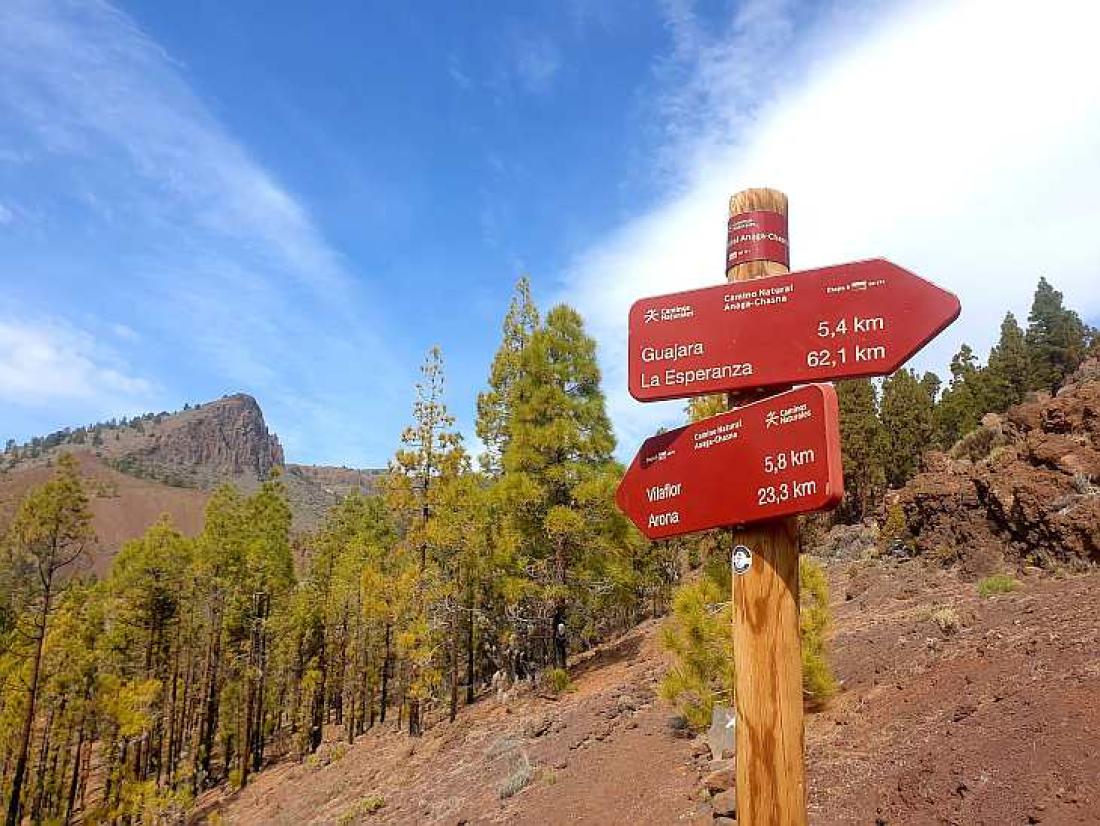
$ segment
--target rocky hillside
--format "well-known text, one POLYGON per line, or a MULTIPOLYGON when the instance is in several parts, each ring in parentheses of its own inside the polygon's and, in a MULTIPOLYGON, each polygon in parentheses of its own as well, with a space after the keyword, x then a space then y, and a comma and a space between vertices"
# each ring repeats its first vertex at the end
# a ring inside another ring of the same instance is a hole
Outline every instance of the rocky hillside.
POLYGON ((169 416, 155 424, 144 426, 142 434, 132 433, 136 438, 105 440, 102 452, 122 471, 183 486, 209 489, 226 480, 260 480, 266 478, 273 468, 285 465, 283 450, 277 437, 267 429, 259 404, 249 395, 237 394, 169 416))
POLYGON ((269 430, 258 402, 247 394, 236 394, 170 414, 163 413, 137 418, 123 424, 66 431, 5 453, 0 464, 0 526, 17 505, 24 491, 49 477, 58 454, 66 450, 77 455, 92 492, 95 526, 101 546, 95 567, 103 569, 121 543, 143 532, 161 513, 168 513, 181 530, 191 534, 201 529, 203 508, 210 491, 226 482, 251 491, 276 468, 281 470, 298 531, 313 529, 327 509, 353 491, 372 492, 381 470, 287 464, 278 437, 269 430))
MULTIPOLYGON (((1028 575, 1015 592, 986 599, 950 571, 915 560, 837 561, 828 566, 835 622, 830 655, 843 689, 825 708, 807 709, 806 734, 809 820, 814 826, 959 824, 1096 823, 1100 792, 1096 766, 1100 679, 1096 655, 1100 641, 1100 573, 1058 578, 1028 575)), ((261 826, 320 824, 539 824, 733 826, 736 809, 732 759, 712 753, 706 735, 693 739, 657 690, 669 661, 658 643, 660 621, 652 621, 572 662, 573 689, 556 699, 526 691, 486 695, 448 724, 444 709, 434 709, 425 737, 411 740, 389 719, 349 746, 334 725, 319 753, 302 762, 272 753, 270 766, 241 791, 213 789, 199 800, 190 822, 261 826)))
POLYGON ((933 454, 926 459, 926 469, 901 489, 896 502, 903 512, 909 539, 917 552, 948 562, 960 561, 963 571, 976 577, 1007 566, 1068 564, 1074 566, 1100 560, 1100 362, 1088 361, 1054 397, 1042 396, 1010 409, 1002 416, 987 414, 980 428, 958 443, 949 454, 933 454))
POLYGON ((60 452, 90 453, 110 466, 130 475, 160 481, 170 485, 208 490, 225 481, 253 481, 266 478, 273 468, 284 466, 284 455, 277 436, 269 432, 259 405, 252 396, 236 394, 173 413, 149 414, 129 420, 60 431, 19 447, 9 446, 0 465, 11 471, 50 464, 60 452))

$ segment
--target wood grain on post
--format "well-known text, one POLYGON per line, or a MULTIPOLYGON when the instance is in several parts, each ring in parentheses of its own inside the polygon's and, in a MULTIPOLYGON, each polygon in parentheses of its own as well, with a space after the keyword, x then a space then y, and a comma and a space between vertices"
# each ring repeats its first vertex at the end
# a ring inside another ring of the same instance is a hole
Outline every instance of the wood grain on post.
MULTIPOLYGON (((746 545, 753 553, 753 565, 746 574, 733 577, 733 643, 735 667, 737 821, 744 826, 805 826, 806 820, 803 713, 799 611, 799 542, 797 521, 791 518, 733 531, 734 543, 746 545)), ((730 197, 729 216, 764 209, 787 216, 787 197, 772 189, 747 189, 730 197)), ((747 261, 727 269, 727 281, 736 282, 789 272, 786 263, 775 261, 747 261)), ((758 335, 767 336, 768 330, 759 330, 758 335)), ((739 400, 731 396, 730 405, 739 400)))

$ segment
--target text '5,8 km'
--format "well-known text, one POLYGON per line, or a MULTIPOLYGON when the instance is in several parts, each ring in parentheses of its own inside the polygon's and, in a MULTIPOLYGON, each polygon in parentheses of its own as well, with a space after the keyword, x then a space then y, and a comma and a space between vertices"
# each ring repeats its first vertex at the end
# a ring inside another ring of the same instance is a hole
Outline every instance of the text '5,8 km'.
POLYGON ((843 493, 837 398, 832 385, 810 384, 647 439, 624 476, 617 493, 617 504, 649 539, 659 539, 725 525, 743 524, 836 506, 843 493))

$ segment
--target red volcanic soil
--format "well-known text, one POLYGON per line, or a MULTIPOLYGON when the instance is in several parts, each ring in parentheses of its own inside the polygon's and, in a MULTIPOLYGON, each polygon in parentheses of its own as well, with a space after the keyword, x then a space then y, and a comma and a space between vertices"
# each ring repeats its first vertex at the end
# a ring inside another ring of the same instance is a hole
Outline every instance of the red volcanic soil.
MULTIPOLYGON (((1051 824, 1100 822, 1100 571, 1063 578, 1024 577, 1019 591, 984 599, 952 573, 914 562, 831 563, 835 620, 832 658, 844 689, 824 710, 806 714, 810 822, 814 824, 1051 824)), ((198 802, 197 821, 217 811, 224 822, 243 824, 387 823, 392 824, 708 824, 716 822, 701 779, 714 768, 701 740, 679 738, 669 723, 673 711, 655 692, 668 662, 657 641, 659 622, 654 620, 572 666, 576 690, 556 700, 529 695, 503 701, 493 695, 462 711, 456 723, 438 722, 418 741, 379 726, 349 747, 339 744, 339 730, 308 762, 280 761, 233 796, 216 789, 198 802), (530 783, 508 798, 500 790, 518 774, 528 774, 530 783), (375 813, 368 812, 371 797, 385 802, 375 813)))
MULTIPOLYGON (((94 528, 99 542, 90 554, 89 565, 99 576, 106 572, 114 555, 124 542, 140 535, 163 514, 167 513, 180 531, 193 536, 202 530, 204 509, 210 493, 194 489, 169 486, 157 481, 139 478, 118 472, 88 451, 74 451, 90 497, 94 528)), ((46 481, 54 474, 54 468, 38 463, 25 467, 17 467, 0 475, 0 526, 6 525, 23 497, 29 489, 46 481)))

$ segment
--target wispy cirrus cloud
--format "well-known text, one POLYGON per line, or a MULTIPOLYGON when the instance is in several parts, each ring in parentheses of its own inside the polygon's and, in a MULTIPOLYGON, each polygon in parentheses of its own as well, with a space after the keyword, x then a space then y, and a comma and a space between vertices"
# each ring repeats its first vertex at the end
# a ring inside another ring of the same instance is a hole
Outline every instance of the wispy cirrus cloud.
POLYGON ((452 54, 448 59, 447 66, 447 70, 450 77, 456 86, 462 91, 469 91, 474 85, 473 80, 470 76, 463 68, 457 55, 452 54))
POLYGON ((513 46, 516 72, 523 88, 530 93, 541 94, 550 91, 563 64, 563 58, 557 45, 546 35, 534 35, 516 36, 513 46))
MULTIPOLYGON (((102 0, 58 4, 11 0, 0 5, 0 143, 25 160, 6 180, 44 214, 57 216, 53 230, 78 247, 80 279, 95 282, 96 303, 140 336, 143 356, 158 357, 170 388, 173 373, 197 360, 213 369, 215 385, 201 392, 216 394, 241 389, 258 394, 292 453, 314 426, 290 406, 298 394, 343 412, 345 424, 320 454, 386 455, 392 434, 377 434, 378 446, 354 440, 375 438, 352 425, 366 388, 348 384, 346 366, 355 362, 383 381, 373 390, 376 403, 384 403, 389 387, 404 386, 404 370, 399 368, 386 341, 386 323, 366 281, 350 271, 342 255, 327 242, 305 204, 249 153, 194 90, 187 71, 120 10, 102 0)), ((35 263, 48 259, 48 249, 27 247, 16 251, 35 263)), ((57 269, 56 283, 77 282, 76 269, 57 269)), ((182 401, 167 388, 165 406, 182 401)), ((38 396, 44 405, 57 396, 38 396)))
POLYGON ((626 313, 634 298, 721 282, 727 196, 749 186, 774 186, 791 197, 792 262, 798 269, 885 255, 960 294, 963 318, 918 358, 917 365, 941 371, 963 339, 985 352, 1006 309, 1025 316, 1036 280, 1043 273, 1067 293, 1067 301, 1095 318, 1100 310, 1094 275, 1100 268, 1100 204, 1094 196, 1100 184, 1100 104, 1100 54, 1089 42, 1100 23, 1100 11, 1086 3, 1050 3, 1040 16, 1024 4, 979 1, 963 3, 836 2, 819 7, 814 18, 786 4, 747 3, 713 36, 688 4, 667 5, 672 48, 655 69, 654 88, 648 90, 661 130, 648 162, 663 172, 660 195, 604 239, 579 253, 565 275, 562 296, 580 306, 599 341, 613 418, 623 438, 624 458, 656 427, 682 421, 680 404, 639 405, 626 394, 626 313))
MULTIPOLYGON (((182 68, 120 11, 100 0, 63 4, 46 4, 29 0, 11 0, 0 7, 0 104, 50 152, 88 161, 105 160, 126 164, 127 171, 150 187, 165 213, 182 212, 212 234, 263 243, 267 255, 286 266, 287 273, 329 287, 343 279, 338 257, 325 243, 303 207, 229 134, 187 84, 182 68)), ((141 199, 140 208, 149 208, 149 199, 141 199)))

